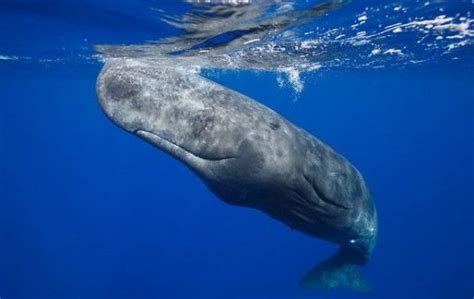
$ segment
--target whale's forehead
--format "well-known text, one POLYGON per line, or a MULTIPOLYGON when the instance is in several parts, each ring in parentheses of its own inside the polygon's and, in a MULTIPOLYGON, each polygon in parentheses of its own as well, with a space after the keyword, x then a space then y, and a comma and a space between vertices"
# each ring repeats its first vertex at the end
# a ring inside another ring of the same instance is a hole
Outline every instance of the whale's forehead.
POLYGON ((177 71, 166 68, 157 68, 147 65, 142 67, 138 62, 130 61, 123 61, 109 64, 101 74, 98 86, 98 91, 101 105, 108 116, 121 127, 128 131, 146 130, 173 138, 175 142, 182 143, 191 139, 204 141, 199 134, 213 126, 218 127, 219 114, 215 112, 218 108, 205 98, 200 85, 192 84, 191 74, 185 76, 177 71))

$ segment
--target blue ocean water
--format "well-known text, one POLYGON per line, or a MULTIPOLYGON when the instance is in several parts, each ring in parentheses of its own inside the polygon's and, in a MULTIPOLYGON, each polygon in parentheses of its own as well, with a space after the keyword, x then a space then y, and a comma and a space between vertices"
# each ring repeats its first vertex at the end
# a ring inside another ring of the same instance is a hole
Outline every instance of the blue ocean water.
MULTIPOLYGON (((384 2, 380 7, 391 6, 382 15, 407 9, 430 21, 446 13, 434 26, 453 24, 433 39, 434 47, 417 48, 410 35, 367 50, 350 50, 357 45, 333 47, 317 60, 312 56, 310 62, 322 66, 293 78, 267 64, 255 70, 245 62, 235 69, 203 71, 205 76, 261 102, 321 139, 349 159, 363 174, 372 190, 379 217, 379 234, 374 256, 362 271, 374 288, 371 292, 359 294, 343 290, 325 291, 299 288, 298 280, 318 262, 334 253, 338 246, 296 232, 256 210, 227 205, 214 196, 194 174, 179 162, 113 125, 100 110, 95 93, 95 82, 106 54, 98 57, 94 45, 138 45, 181 33, 180 29, 157 18, 157 8, 169 15, 180 15, 192 6, 176 1, 145 1, 8 0, 0 2, 0 93, 0 298, 404 298, 471 298, 474 294, 474 74, 471 14, 473 8, 471 2, 419 2, 413 7, 407 2, 384 2), (382 59, 367 61, 361 59, 378 49, 383 53, 391 49, 404 51, 395 61, 390 50, 382 59), (463 24, 467 20, 464 38, 446 38, 461 34, 455 25, 463 24), (353 58, 350 62, 337 65, 333 63, 338 57, 353 58), (464 41, 453 53, 443 54, 453 44, 464 41), (295 85, 305 84, 301 91, 295 85)), ((336 11, 338 27, 345 24, 343 17, 365 20, 361 12, 379 9, 356 1, 336 11)), ((310 35, 312 44, 319 33, 308 33, 328 19, 323 18, 296 26, 296 36, 310 35)))

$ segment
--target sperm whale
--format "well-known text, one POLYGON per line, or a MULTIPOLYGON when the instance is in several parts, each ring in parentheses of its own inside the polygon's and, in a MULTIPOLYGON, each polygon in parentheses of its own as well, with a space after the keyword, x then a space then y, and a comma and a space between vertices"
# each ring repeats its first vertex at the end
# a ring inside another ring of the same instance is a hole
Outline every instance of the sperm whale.
POLYGON ((336 254, 318 265, 300 281, 303 286, 328 288, 345 287, 358 290, 368 289, 368 283, 359 273, 356 266, 367 264, 375 245, 377 233, 377 215, 370 191, 360 172, 343 157, 326 144, 272 110, 252 99, 205 78, 183 66, 143 59, 111 59, 106 62, 98 78, 96 88, 100 106, 109 119, 124 130, 131 133, 181 161, 196 174, 217 197, 229 204, 254 208, 285 224, 291 228, 312 236, 335 243, 340 246, 336 254))

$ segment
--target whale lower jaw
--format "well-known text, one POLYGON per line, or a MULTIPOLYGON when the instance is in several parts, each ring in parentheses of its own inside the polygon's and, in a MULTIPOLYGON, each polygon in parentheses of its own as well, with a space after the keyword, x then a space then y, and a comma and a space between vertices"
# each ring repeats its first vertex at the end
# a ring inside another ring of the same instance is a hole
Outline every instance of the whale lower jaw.
POLYGON ((178 158, 194 166, 193 164, 203 162, 215 162, 227 160, 236 158, 233 156, 228 156, 208 155, 198 154, 185 147, 174 142, 164 137, 159 135, 142 129, 137 129, 139 130, 135 130, 135 134, 160 149, 165 151, 178 158))

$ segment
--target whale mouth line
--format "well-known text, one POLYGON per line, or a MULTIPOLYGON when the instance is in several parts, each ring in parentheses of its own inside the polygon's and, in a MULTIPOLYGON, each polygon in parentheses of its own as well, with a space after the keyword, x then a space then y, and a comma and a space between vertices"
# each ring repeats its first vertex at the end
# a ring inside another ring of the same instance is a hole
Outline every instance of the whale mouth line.
POLYGON ((202 160, 213 161, 222 161, 232 159, 236 157, 230 155, 226 156, 222 156, 205 154, 200 154, 196 153, 189 149, 184 146, 178 144, 167 138, 152 132, 142 129, 138 129, 133 132, 137 135, 143 138, 154 145, 158 146, 162 149, 172 151, 180 151, 183 153, 202 160))

